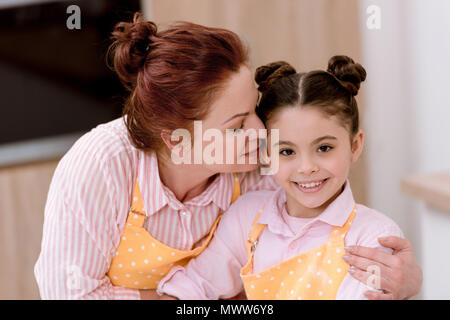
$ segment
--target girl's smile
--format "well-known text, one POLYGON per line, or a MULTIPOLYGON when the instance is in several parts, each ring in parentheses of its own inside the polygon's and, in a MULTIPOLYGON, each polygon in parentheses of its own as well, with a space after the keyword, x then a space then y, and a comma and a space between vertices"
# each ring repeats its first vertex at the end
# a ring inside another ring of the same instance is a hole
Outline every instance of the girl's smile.
POLYGON ((278 184, 286 190, 286 209, 291 216, 304 217, 314 217, 320 214, 341 192, 348 176, 351 163, 357 160, 362 148, 363 134, 360 130, 351 141, 348 129, 335 116, 327 116, 316 107, 310 106, 293 106, 280 109, 272 119, 267 123, 268 129, 279 129, 279 169, 274 177, 278 184))
POLYGON ((328 180, 328 178, 324 178, 326 179, 311 181, 301 181, 295 182, 297 181, 292 181, 297 187, 300 191, 307 193, 312 193, 320 191, 323 186, 325 185, 328 180))

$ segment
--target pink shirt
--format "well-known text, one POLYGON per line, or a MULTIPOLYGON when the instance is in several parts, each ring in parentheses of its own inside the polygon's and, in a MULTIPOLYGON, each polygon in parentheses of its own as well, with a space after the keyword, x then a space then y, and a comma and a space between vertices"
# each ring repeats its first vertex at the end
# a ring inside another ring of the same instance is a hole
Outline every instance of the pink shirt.
MULTIPOLYGON (((172 191, 162 184, 159 176, 157 158, 154 153, 146 153, 137 149, 131 144, 122 117, 110 122, 99 125, 81 137, 61 159, 53 175, 46 202, 41 251, 34 269, 35 275, 42 299, 140 299, 138 290, 113 286, 106 275, 122 234, 128 213, 135 179, 138 178, 144 203, 144 208, 148 216, 144 226, 152 236, 167 245, 180 250, 188 250, 208 233, 220 212, 228 209, 232 196, 234 181, 232 173, 219 174, 203 193, 192 199, 183 203, 177 200, 172 191)), ((238 174, 242 193, 262 189, 275 189, 277 185, 270 176, 259 176, 259 170, 238 174)))
MULTIPOLYGON (((343 191, 318 217, 305 219, 289 216, 285 208, 286 195, 284 190, 280 187, 275 191, 262 190, 245 194, 235 202, 225 214, 220 223, 213 239, 207 249, 195 259, 191 260, 186 267, 174 267, 159 284, 158 293, 165 293, 181 299, 224 299, 232 297, 244 289, 240 277, 240 270, 247 262, 245 244, 253 221, 258 211, 266 203, 266 207, 257 222, 268 225, 260 237, 255 251, 253 273, 257 273, 290 258, 326 243, 333 226, 343 226, 355 206, 355 203, 348 180, 343 191)), ((393 235, 403 237, 402 231, 391 219, 375 210, 359 204, 356 215, 345 238, 345 245, 359 245, 378 248, 390 253, 392 249, 382 248, 376 239, 381 236, 393 235)), ((337 293, 337 299, 365 299, 363 292, 372 289, 347 274, 337 293)))

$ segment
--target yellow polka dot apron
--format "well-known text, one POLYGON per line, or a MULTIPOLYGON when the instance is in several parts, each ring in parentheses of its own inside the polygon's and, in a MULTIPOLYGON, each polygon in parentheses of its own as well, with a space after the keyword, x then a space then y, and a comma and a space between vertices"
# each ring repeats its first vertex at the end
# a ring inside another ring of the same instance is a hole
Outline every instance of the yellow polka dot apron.
POLYGON ((255 274, 250 274, 253 270, 253 257, 258 240, 266 225, 256 223, 261 213, 260 210, 253 223, 246 246, 248 262, 241 270, 241 276, 248 300, 273 300, 277 299, 286 300, 296 299, 315 300, 328 300, 335 299, 339 288, 348 271, 349 266, 342 258, 344 251, 344 238, 354 218, 356 211, 356 205, 344 225, 340 227, 333 227, 327 243, 300 254, 255 274))
MULTIPOLYGON (((124 230, 107 274, 113 285, 137 289, 156 289, 160 280, 163 278, 174 265, 186 265, 190 259, 200 254, 208 245, 220 220, 221 214, 215 221, 209 234, 204 242, 199 246, 191 250, 185 251, 174 249, 160 242, 151 235, 143 226, 146 214, 143 208, 143 203, 138 182, 136 181, 133 193, 133 201, 128 216, 124 230)), ((231 204, 239 197, 241 193, 239 181, 236 174, 234 174, 234 189, 231 204)))

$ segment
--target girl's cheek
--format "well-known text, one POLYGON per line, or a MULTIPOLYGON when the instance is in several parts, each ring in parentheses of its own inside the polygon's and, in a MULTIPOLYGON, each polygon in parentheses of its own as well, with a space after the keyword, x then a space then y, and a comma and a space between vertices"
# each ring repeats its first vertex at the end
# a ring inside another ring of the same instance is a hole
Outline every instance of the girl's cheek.
POLYGON ((349 171, 350 163, 348 157, 344 157, 342 154, 340 157, 335 157, 330 159, 325 163, 323 165, 327 170, 337 177, 343 176, 347 176, 349 171))
POLYGON ((276 174, 274 174, 274 180, 281 186, 289 182, 291 173, 292 173, 293 168, 291 168, 291 166, 288 161, 283 161, 281 157, 280 157, 278 170, 276 174))

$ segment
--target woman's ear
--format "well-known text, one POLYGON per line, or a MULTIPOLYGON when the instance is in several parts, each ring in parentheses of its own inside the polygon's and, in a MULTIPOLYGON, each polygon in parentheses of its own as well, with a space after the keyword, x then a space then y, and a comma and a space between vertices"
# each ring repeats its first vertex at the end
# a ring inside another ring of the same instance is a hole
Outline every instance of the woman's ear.
POLYGON ((166 146, 169 150, 170 151, 172 151, 174 147, 180 143, 180 140, 172 141, 171 136, 172 138, 172 134, 171 131, 167 130, 162 130, 161 133, 161 138, 166 146))
POLYGON ((363 131, 361 130, 359 130, 355 135, 352 141, 351 147, 352 157, 351 155, 351 160, 352 162, 356 162, 359 158, 362 152, 364 145, 364 138, 365 136, 363 131))

